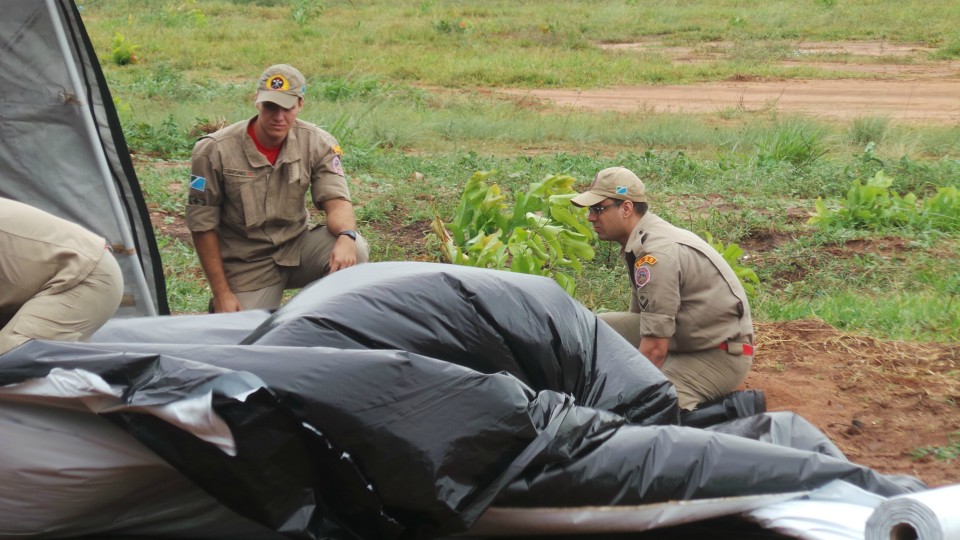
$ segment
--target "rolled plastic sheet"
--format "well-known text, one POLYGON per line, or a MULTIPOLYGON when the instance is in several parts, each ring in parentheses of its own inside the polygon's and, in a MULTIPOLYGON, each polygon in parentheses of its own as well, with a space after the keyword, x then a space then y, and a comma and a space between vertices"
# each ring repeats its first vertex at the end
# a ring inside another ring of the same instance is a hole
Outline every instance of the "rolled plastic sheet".
POLYGON ((606 534, 640 532, 737 514, 802 496, 805 492, 681 501, 673 501, 637 506, 543 507, 526 508, 504 507, 490 507, 465 534, 471 536, 536 536, 555 535, 559 537, 575 534, 606 534))
MULTIPOLYGON (((290 347, 133 344, 78 344, 30 342, 4 355, 0 374, 0 390, 9 393, 42 377, 58 377, 78 370, 99 375, 121 403, 100 410, 100 415, 116 424, 229 509, 275 531, 307 538, 398 538, 413 534, 428 538, 467 529, 488 506, 541 507, 632 505, 808 490, 840 477, 887 496, 924 489, 922 483, 901 484, 859 465, 825 455, 694 428, 632 425, 613 413, 574 405, 569 396, 549 391, 535 393, 509 374, 484 374, 452 364, 402 352, 290 347), (163 416, 145 414, 147 407, 161 408, 210 393, 210 409, 173 425, 163 416), (236 442, 233 455, 202 438, 216 418, 226 422, 236 442)), ((70 397, 68 384, 50 384, 47 399, 75 404, 84 397, 70 397)))
MULTIPOLYGON (((264 321, 256 335, 272 343, 207 344, 200 341, 207 320, 212 328, 228 326, 216 315, 189 319, 188 343, 69 343, 32 341, 0 356, 0 402, 29 400, 45 407, 81 410, 110 422, 230 512, 286 537, 306 539, 427 539, 465 531, 491 506, 520 508, 642 505, 807 491, 839 478, 886 497, 925 490, 916 479, 889 477, 825 453, 764 442, 760 421, 749 437, 674 425, 644 425, 643 410, 665 421, 676 404, 672 389, 642 356, 588 312, 548 279, 501 272, 408 263, 394 266, 367 264, 335 273, 264 321), (306 300, 315 294, 336 301, 311 308, 306 300), (441 359, 394 347, 401 345, 438 354, 441 359), (365 286, 350 286, 354 273, 365 286)), ((68 536, 77 516, 56 511, 57 478, 48 483, 0 485, 0 504, 19 498, 36 513, 47 511, 48 535, 68 536)), ((40 428, 30 444, 4 439, 6 452, 27 454, 47 445, 40 428)), ((152 519, 165 502, 158 501, 151 512, 138 512, 136 497, 118 501, 126 515, 152 519)), ((181 537, 190 537, 191 516, 173 511, 181 537)), ((126 461, 118 460, 118 471, 93 465, 90 474, 122 477, 126 461)), ((162 491, 171 509, 186 508, 177 492, 162 491)), ((85 496, 97 499, 97 478, 89 479, 85 496)), ((802 438, 779 434, 774 439, 788 445, 802 438)), ((103 456, 127 450, 117 445, 103 449, 103 456)), ((102 535, 115 534, 104 514, 102 535)), ((82 454, 101 464, 95 448, 82 454)), ((0 469, 18 461, 3 458, 0 469)), ((64 458, 72 470, 85 468, 64 458)))
POLYGON ((867 520, 865 530, 865 540, 960 540, 960 484, 921 492, 892 497, 880 504, 867 520))
POLYGON ((864 526, 871 513, 885 498, 857 487, 841 480, 834 480, 802 497, 787 501, 764 506, 744 513, 744 517, 761 525, 767 530, 776 531, 788 537, 803 540, 864 540, 864 526))

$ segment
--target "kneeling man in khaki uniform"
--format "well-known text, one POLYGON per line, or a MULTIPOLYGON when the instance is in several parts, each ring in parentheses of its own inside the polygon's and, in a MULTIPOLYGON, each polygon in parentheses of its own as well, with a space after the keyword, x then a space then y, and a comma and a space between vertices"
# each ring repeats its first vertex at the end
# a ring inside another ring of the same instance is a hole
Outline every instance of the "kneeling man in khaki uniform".
POLYGON ((248 309, 271 309, 279 307, 284 289, 300 288, 329 273, 368 261, 369 247, 356 230, 355 217, 341 162, 342 151, 333 136, 313 124, 297 119, 303 105, 306 83, 302 74, 291 66, 282 64, 268 67, 259 79, 255 101, 258 114, 199 139, 192 152, 190 189, 186 217, 199 258, 209 282, 213 296, 210 307, 212 312, 230 312, 248 309), (310 229, 304 194, 310 189, 314 205, 326 214, 326 225, 310 229))
POLYGON ((25 204, 0 197, 0 328, 0 355, 31 339, 85 341, 114 314, 120 303, 123 292, 123 279, 121 270, 105 240, 82 227, 25 204))
POLYGON ((733 391, 745 378, 752 364, 754 331, 746 293, 734 271, 714 248, 693 232, 676 227, 649 211, 644 184, 633 172, 622 167, 613 167, 598 172, 589 190, 572 199, 574 205, 590 209, 588 217, 600 239, 620 243, 631 287, 630 312, 602 313, 598 316, 639 349, 675 385, 681 409, 692 410, 699 404, 719 398, 733 391))

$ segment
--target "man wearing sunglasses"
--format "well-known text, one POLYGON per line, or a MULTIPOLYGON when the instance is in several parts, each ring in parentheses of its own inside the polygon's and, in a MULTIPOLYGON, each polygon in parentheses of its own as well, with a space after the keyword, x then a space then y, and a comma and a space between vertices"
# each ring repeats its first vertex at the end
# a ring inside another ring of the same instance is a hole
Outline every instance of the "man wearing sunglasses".
POLYGON ((589 208, 589 218, 599 239, 620 243, 631 285, 631 299, 629 312, 602 313, 598 316, 639 349, 675 386, 681 408, 690 412, 700 404, 720 398, 735 390, 745 378, 752 364, 754 332, 746 293, 737 276, 719 253, 704 240, 690 231, 674 226, 649 211, 644 183, 631 171, 622 167, 611 167, 599 172, 588 190, 572 199, 573 205, 589 208))

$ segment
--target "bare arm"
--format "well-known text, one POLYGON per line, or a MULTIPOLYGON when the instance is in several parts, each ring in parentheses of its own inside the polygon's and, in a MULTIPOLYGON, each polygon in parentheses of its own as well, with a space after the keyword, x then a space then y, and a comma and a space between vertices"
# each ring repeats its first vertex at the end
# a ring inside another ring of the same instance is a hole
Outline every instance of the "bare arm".
POLYGON ((213 296, 213 305, 215 313, 241 311, 242 307, 236 297, 230 289, 224 273, 218 235, 215 230, 192 232, 193 242, 199 259, 210 286, 213 296))
POLYGON ((344 199, 329 199, 320 204, 326 215, 326 225, 329 232, 336 237, 336 242, 332 251, 329 265, 331 273, 355 265, 357 258, 355 241, 346 235, 338 236, 343 230, 355 230, 356 223, 351 203, 344 199))
POLYGON ((638 348, 640 352, 650 360, 658 369, 662 368, 667 355, 670 338, 662 337, 655 337, 650 336, 642 338, 638 348))

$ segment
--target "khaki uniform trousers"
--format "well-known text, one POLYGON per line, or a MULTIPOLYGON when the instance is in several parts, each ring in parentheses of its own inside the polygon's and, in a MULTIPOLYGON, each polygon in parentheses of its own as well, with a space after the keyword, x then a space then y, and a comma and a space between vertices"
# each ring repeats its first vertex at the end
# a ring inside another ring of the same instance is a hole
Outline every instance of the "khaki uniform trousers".
POLYGON ((113 316, 120 303, 123 293, 123 279, 122 272, 114 256, 107 250, 98 264, 85 279, 73 287, 59 293, 35 296, 23 304, 0 332, 0 355, 31 339, 67 341, 85 341, 113 316))
MULTIPOLYGON (((251 291, 233 292, 244 310, 259 309, 276 309, 281 305, 283 290, 301 288, 329 273, 329 260, 337 238, 328 233, 325 226, 308 231, 300 255, 300 265, 295 267, 281 267, 282 282, 263 288, 251 291)), ((369 247, 367 241, 358 234, 356 240, 357 264, 366 263, 369 259, 369 247)))
MULTIPOLYGON (((740 355, 717 348, 691 352, 669 352, 660 370, 675 387, 680 407, 686 410, 694 410, 698 404, 719 398, 735 390, 745 379, 752 365, 753 355, 740 355)), ((608 324, 634 346, 638 347, 642 337, 639 314, 627 312, 598 313, 599 318, 608 324)))

